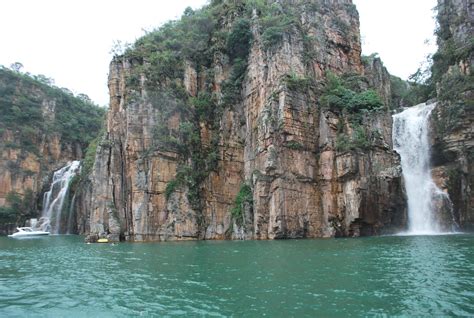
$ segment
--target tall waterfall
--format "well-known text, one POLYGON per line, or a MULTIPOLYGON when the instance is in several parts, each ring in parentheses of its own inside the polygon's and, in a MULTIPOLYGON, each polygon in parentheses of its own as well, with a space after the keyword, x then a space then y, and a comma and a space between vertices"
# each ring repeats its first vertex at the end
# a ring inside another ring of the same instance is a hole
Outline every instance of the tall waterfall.
POLYGON ((38 226, 44 230, 49 230, 50 232, 55 234, 70 233, 71 221, 71 215, 66 215, 71 213, 71 210, 67 208, 66 200, 69 194, 69 188, 70 182, 74 176, 78 174, 80 170, 80 161, 72 161, 58 171, 54 172, 53 179, 50 189, 44 194, 43 201, 43 209, 41 218, 38 226), (65 215, 62 214, 66 211, 65 215))
POLYGON ((454 223, 450 219, 449 225, 443 222, 442 214, 446 215, 446 210, 449 210, 447 214, 452 215, 452 205, 447 194, 437 187, 432 178, 430 166, 430 146, 428 133, 429 125, 429 118, 432 111, 436 107, 436 103, 428 104, 423 103, 409 108, 393 116, 393 133, 392 137, 395 150, 400 154, 403 173, 408 200, 408 234, 435 234, 446 230, 447 226, 451 231, 451 227, 454 223))

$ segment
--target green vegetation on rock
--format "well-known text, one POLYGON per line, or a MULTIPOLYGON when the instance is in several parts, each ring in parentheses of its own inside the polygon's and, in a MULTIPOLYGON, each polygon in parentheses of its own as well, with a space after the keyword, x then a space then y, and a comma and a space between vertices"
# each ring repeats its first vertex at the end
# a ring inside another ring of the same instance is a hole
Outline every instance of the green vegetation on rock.
POLYGON ((98 134, 96 138, 95 138, 91 141, 86 149, 84 158, 82 162, 81 175, 82 176, 87 176, 92 170, 95 161, 96 155, 97 147, 102 141, 104 137, 105 132, 105 128, 102 128, 102 129, 98 134))
POLYGON ((329 73, 327 80, 325 91, 321 97, 320 102, 322 106, 334 111, 346 111, 349 113, 358 113, 364 111, 377 111, 383 107, 382 101, 379 95, 372 89, 364 90, 359 90, 349 83, 351 82, 329 73))
POLYGON ((253 200, 253 193, 251 188, 248 184, 244 183, 240 185, 240 189, 236 197, 234 202, 234 206, 231 210, 231 216, 235 221, 237 225, 241 226, 244 221, 244 210, 246 204, 252 204, 253 200))
POLYGON ((353 123, 353 129, 352 134, 348 135, 341 131, 339 132, 337 137, 335 146, 336 150, 340 152, 344 152, 356 150, 360 150, 365 151, 370 149, 373 144, 373 140, 379 136, 378 131, 367 133, 363 126, 353 123))
POLYGON ((174 192, 179 185, 178 180, 176 179, 172 179, 174 180, 169 181, 166 186, 165 191, 165 195, 167 200, 169 200, 170 197, 174 192))
POLYGON ((295 73, 290 73, 292 74, 289 74, 283 79, 286 84, 287 88, 292 91, 305 93, 308 89, 312 87, 314 81, 310 78, 305 76, 301 76, 295 73))
POLYGON ((452 1, 444 1, 436 7, 437 13, 437 29, 434 31, 438 38, 438 49, 436 53, 429 57, 424 66, 419 68, 410 78, 412 87, 410 95, 417 103, 423 102, 431 98, 437 98, 439 101, 454 105, 454 107, 473 107, 472 99, 466 92, 474 90, 474 83, 472 65, 469 70, 462 73, 458 70, 461 63, 470 59, 474 50, 474 39, 468 36, 466 41, 456 39, 453 35, 453 30, 458 30, 459 33, 465 32, 459 27, 467 21, 467 17, 459 14, 459 10, 456 10, 456 4, 452 1))
POLYGON ((1 130, 9 129, 14 132, 21 144, 17 145, 9 145, 32 152, 39 153, 36 147, 40 142, 41 135, 60 136, 62 143, 79 143, 83 149, 95 138, 103 122, 105 110, 93 104, 86 95, 73 96, 68 90, 48 85, 51 81, 41 80, 42 76, 33 76, 9 70, 5 68, 0 68, 0 125, 1 130))
POLYGON ((438 37, 438 50, 432 57, 432 64, 430 70, 430 76, 425 85, 430 88, 430 97, 436 97, 440 103, 439 113, 434 116, 437 133, 442 136, 455 130, 463 121, 463 117, 468 116, 474 109, 474 71, 471 64, 474 50, 474 39, 470 36, 469 29, 465 29, 468 24, 467 12, 456 7, 458 5, 453 1, 445 1, 437 6, 437 18, 438 26, 435 33, 438 37))
MULTIPOLYGON (((328 44, 317 41, 325 41, 309 31, 308 24, 303 27, 304 17, 302 13, 310 15, 314 11, 324 10, 324 6, 313 1, 301 1, 302 12, 288 1, 268 1, 260 0, 230 1, 214 0, 200 10, 187 9, 180 20, 167 23, 158 29, 148 33, 126 50, 123 56, 116 56, 117 61, 124 61, 131 66, 123 71, 127 77, 127 91, 123 94, 127 107, 138 107, 149 104, 153 117, 153 135, 151 149, 143 150, 142 156, 168 156, 178 163, 176 175, 166 186, 164 193, 168 200, 180 200, 186 195, 191 207, 198 215, 203 210, 202 189, 207 178, 218 166, 221 154, 226 152, 222 148, 223 130, 230 130, 225 124, 232 124, 232 132, 237 131, 246 123, 241 105, 244 93, 248 93, 251 87, 245 87, 250 55, 253 43, 259 45, 255 53, 269 59, 286 39, 303 42, 303 63, 310 64, 322 53, 317 50, 319 44, 325 48, 328 44)), ((329 81, 324 95, 321 100, 322 105, 337 112, 351 115, 358 124, 362 115, 382 108, 382 101, 375 91, 360 87, 359 82, 365 80, 356 76, 340 78, 334 76, 329 81)), ((314 102, 314 97, 321 93, 311 68, 302 68, 308 71, 298 73, 288 70, 287 74, 278 78, 282 88, 275 89, 274 103, 279 94, 310 95, 309 101, 314 102)), ((234 220, 241 226, 243 220, 244 205, 252 202, 252 188, 243 183, 236 198, 231 212, 234 220)), ((365 149, 369 147, 370 137, 359 123, 348 140, 351 149, 365 149)), ((303 139, 293 140, 289 138, 282 141, 281 145, 295 151, 313 151, 303 139)), ((352 30, 342 19, 336 23, 338 33, 347 33, 352 30)), ((278 126, 277 117, 273 113, 266 118, 273 126, 278 126)), ((311 27, 318 23, 320 19, 313 19, 311 27)), ((356 13, 351 5, 351 15, 356 13)), ((310 108, 317 103, 307 103, 310 108)))
POLYGON ((366 79, 362 76, 355 74, 345 74, 342 78, 329 73, 325 89, 319 101, 322 107, 330 110, 339 116, 338 134, 335 145, 336 150, 340 152, 359 150, 365 151, 369 150, 380 135, 377 131, 369 132, 365 129, 363 123, 373 114, 382 110, 384 105, 380 97, 376 91, 372 89, 363 89, 368 86, 366 79))
POLYGON ((34 195, 31 189, 27 189, 23 195, 21 195, 15 192, 11 192, 7 194, 6 200, 8 204, 7 206, 0 206, 0 223, 14 223, 21 224, 26 220, 32 217, 36 216, 35 202, 34 195))
POLYGON ((241 100, 240 94, 247 67, 247 60, 252 40, 250 13, 246 10, 247 2, 212 1, 209 5, 197 10, 187 9, 180 20, 170 22, 141 38, 131 47, 127 49, 123 57, 132 62, 134 66, 128 84, 130 90, 146 89, 147 99, 159 110, 154 131, 154 148, 163 151, 170 151, 179 154, 179 164, 176 178, 168 184, 165 191, 167 199, 179 187, 186 186, 189 203, 197 210, 201 209, 199 186, 211 171, 215 169, 218 163, 219 119, 225 108, 231 108, 241 100), (213 87, 214 74, 211 66, 217 53, 225 53, 230 63, 230 76, 222 85, 222 94, 216 97, 213 87), (183 87, 184 74, 187 67, 191 67, 205 78, 205 83, 196 96, 190 96, 183 87), (221 25, 223 12, 236 12, 235 19, 227 28, 221 25), (211 140, 203 144, 201 130, 203 126, 210 132, 211 140), (174 116, 178 117, 180 125, 171 129, 167 122, 174 116), (139 79, 142 74, 147 79, 142 88, 139 79))
POLYGON ((288 142, 284 145, 287 147, 293 150, 300 150, 304 149, 304 146, 300 143, 297 141, 295 141, 293 140, 288 142))

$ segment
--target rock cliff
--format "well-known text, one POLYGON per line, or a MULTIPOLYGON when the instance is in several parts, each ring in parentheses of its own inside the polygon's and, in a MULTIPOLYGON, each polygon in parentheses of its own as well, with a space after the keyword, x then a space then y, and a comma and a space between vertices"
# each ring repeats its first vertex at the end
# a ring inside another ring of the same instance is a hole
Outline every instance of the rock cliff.
POLYGON ((49 86, 30 76, 2 68, 0 72, 0 137, 0 231, 4 234, 14 229, 16 224, 23 224, 27 217, 36 217, 41 207, 41 194, 49 184, 52 172, 60 168, 68 161, 82 158, 89 141, 97 133, 100 128, 104 111, 86 101, 72 96, 70 92, 49 86))
POLYGON ((405 201, 398 155, 391 150, 390 77, 379 61, 362 64, 357 10, 350 0, 293 1, 214 1, 199 11, 187 10, 180 21, 170 23, 138 40, 134 47, 111 61, 109 79, 110 101, 106 135, 99 143, 92 172, 76 206, 80 211, 80 231, 94 236, 107 235, 113 240, 264 239, 371 235, 393 232, 404 227, 406 220, 405 201))
POLYGON ((433 134, 433 161, 434 165, 433 174, 437 183, 444 191, 448 192, 453 204, 454 217, 462 230, 474 230, 474 197, 472 193, 474 189, 474 89, 473 71, 472 66, 474 55, 474 34, 473 30, 474 14, 472 2, 467 0, 438 0, 438 25, 437 32, 439 50, 433 57, 432 80, 436 87, 436 96, 438 100, 438 106, 432 120, 433 134))

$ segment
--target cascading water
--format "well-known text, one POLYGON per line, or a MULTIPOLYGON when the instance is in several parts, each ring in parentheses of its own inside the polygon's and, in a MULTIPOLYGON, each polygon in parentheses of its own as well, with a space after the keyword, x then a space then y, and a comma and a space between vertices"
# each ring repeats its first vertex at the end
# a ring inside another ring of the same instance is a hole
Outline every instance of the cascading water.
POLYGON ((427 104, 423 103, 409 108, 393 116, 393 137, 394 150, 400 154, 408 201, 408 234, 437 234, 451 229, 455 223, 451 220, 450 224, 443 223, 441 215, 448 210, 448 214, 452 215, 452 205, 447 194, 437 187, 432 178, 430 166, 430 148, 428 132, 429 126, 429 118, 432 111, 435 107, 437 103, 427 104))
POLYGON ((70 233, 71 219, 70 215, 63 216, 63 210, 71 211, 65 205, 65 201, 69 194, 69 187, 71 179, 80 171, 80 161, 72 161, 58 171, 54 172, 53 179, 50 190, 45 193, 43 199, 43 208, 42 215, 38 227, 44 230, 49 230, 52 234, 70 233))

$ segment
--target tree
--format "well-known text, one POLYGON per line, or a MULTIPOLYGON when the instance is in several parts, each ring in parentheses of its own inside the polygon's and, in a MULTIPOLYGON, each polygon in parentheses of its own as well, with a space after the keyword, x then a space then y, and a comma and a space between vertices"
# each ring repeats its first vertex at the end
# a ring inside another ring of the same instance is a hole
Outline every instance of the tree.
POLYGON ((230 57, 233 60, 237 58, 246 59, 249 53, 252 39, 252 34, 250 28, 250 21, 247 19, 239 19, 234 25, 227 39, 227 50, 230 57))
POLYGON ((19 62, 15 62, 10 65, 10 69, 18 73, 20 73, 22 68, 23 68, 23 64, 19 62))
POLYGON ((185 10, 183 14, 185 16, 192 16, 194 14, 194 10, 190 7, 188 6, 185 10))
POLYGON ((82 94, 78 94, 77 97, 82 101, 88 103, 92 103, 92 101, 88 95, 81 93, 82 94))
POLYGON ((71 96, 72 96, 74 95, 72 91, 70 89, 63 87, 61 87, 60 90, 66 94, 67 94, 71 96))
POLYGON ((123 55, 127 49, 131 48, 131 44, 126 42, 123 42, 119 40, 114 40, 110 51, 109 54, 112 54, 114 57, 123 55))
POLYGON ((40 82, 49 86, 50 86, 54 85, 54 81, 53 79, 46 76, 42 74, 37 74, 39 75, 34 76, 34 79, 40 82))

